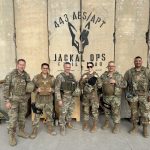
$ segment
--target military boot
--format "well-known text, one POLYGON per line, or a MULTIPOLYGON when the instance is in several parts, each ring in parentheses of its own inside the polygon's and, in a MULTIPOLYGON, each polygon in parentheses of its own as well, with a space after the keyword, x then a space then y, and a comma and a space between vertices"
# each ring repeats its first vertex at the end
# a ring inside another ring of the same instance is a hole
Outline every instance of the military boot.
POLYGON ((88 122, 89 121, 84 121, 82 126, 82 130, 85 131, 87 131, 89 127, 88 122))
POLYGON ((97 130, 97 120, 94 120, 93 123, 93 125, 90 131, 92 133, 96 132, 97 130))
POLYGON ((146 139, 147 138, 149 137, 148 128, 147 130, 148 125, 144 124, 143 127, 143 135, 146 139))
POLYGON ((74 126, 70 123, 72 122, 67 122, 66 125, 67 128, 72 129, 73 127, 74 126))
POLYGON ((105 119, 104 125, 102 127, 103 131, 104 130, 110 127, 109 123, 109 119, 105 119))
POLYGON ((53 129, 55 128, 50 125, 48 125, 48 131, 47 132, 52 135, 54 136, 57 135, 56 131, 53 129))
POLYGON ((133 122, 133 127, 132 127, 130 131, 129 129, 129 133, 132 134, 136 133, 137 131, 137 123, 135 122, 133 122))
POLYGON ((15 132, 13 131, 8 131, 9 137, 9 142, 10 146, 14 146, 18 143, 17 142, 15 135, 15 132))
POLYGON ((38 132, 38 128, 37 127, 33 127, 32 133, 31 133, 30 137, 31 139, 35 139, 37 136, 38 132))
POLYGON ((24 128, 19 128, 18 136, 24 138, 28 138, 29 136, 29 134, 24 131, 24 128))
POLYGON ((119 132, 120 124, 119 123, 115 123, 113 129, 112 128, 112 133, 117 134, 119 132))
POLYGON ((60 128, 60 134, 63 136, 67 135, 66 134, 65 130, 65 126, 61 125, 60 128))

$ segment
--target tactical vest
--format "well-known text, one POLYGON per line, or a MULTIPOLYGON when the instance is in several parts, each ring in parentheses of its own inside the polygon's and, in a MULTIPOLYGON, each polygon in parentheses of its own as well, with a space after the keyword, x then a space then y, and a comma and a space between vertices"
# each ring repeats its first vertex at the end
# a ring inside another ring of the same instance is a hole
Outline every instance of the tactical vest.
POLYGON ((140 95, 145 95, 148 90, 148 82, 149 84, 148 78, 148 74, 146 70, 146 67, 145 69, 139 72, 134 72, 133 68, 132 70, 129 70, 129 81, 131 85, 130 84, 130 89, 131 89, 133 93, 140 95))
POLYGON ((115 89, 115 88, 114 84, 111 84, 107 82, 104 82, 102 87, 103 93, 104 95, 109 96, 110 96, 114 95, 115 89))
POLYGON ((64 81, 61 82, 61 90, 62 92, 67 91, 74 92, 77 86, 77 84, 75 80, 73 75, 70 73, 70 75, 66 75, 65 73, 61 73, 62 77, 63 75, 64 81))
POLYGON ((49 92, 49 88, 50 89, 52 85, 51 76, 49 75, 45 78, 43 78, 43 77, 40 73, 37 77, 36 86, 41 89, 41 93, 40 91, 39 95, 50 95, 51 93, 49 92))
POLYGON ((11 78, 12 82, 11 83, 11 90, 13 95, 18 96, 24 96, 26 93, 26 83, 27 83, 26 79, 26 75, 25 74, 21 75, 19 75, 17 71, 13 73, 12 72, 11 78))

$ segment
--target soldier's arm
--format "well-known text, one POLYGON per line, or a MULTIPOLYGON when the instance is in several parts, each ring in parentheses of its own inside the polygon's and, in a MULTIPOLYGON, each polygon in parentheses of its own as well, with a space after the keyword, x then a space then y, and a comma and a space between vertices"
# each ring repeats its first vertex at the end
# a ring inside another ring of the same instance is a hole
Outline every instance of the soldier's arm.
POLYGON ((80 79, 79 81, 79 85, 82 90, 84 86, 88 79, 88 78, 87 74, 83 74, 80 79))
POLYGON ((53 75, 51 79, 52 80, 51 91, 53 94, 55 91, 55 79, 53 75))
POLYGON ((3 89, 4 98, 6 102, 10 102, 9 101, 11 90, 11 74, 10 74, 5 77, 4 90, 3 89))
POLYGON ((57 101, 61 101, 61 91, 60 93, 61 87, 61 83, 62 81, 60 76, 59 74, 56 78, 55 83, 55 100, 57 101))

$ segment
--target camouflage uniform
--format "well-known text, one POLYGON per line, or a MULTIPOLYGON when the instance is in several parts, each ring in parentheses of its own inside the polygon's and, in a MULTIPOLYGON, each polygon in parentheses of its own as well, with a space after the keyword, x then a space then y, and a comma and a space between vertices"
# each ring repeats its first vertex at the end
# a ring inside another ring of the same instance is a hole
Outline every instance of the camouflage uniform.
POLYGON ((83 130, 87 130, 88 126, 88 123, 87 122, 89 121, 90 113, 90 105, 91 107, 92 115, 95 126, 96 126, 97 120, 98 120, 99 112, 98 113, 99 103, 98 95, 97 91, 100 86, 101 88, 101 85, 98 74, 95 72, 94 71, 91 75, 88 71, 87 73, 84 73, 81 78, 79 83, 80 85, 81 90, 82 88, 83 94, 83 98, 82 102, 83 108, 83 130), (88 82, 89 79, 93 77, 96 77, 97 79, 96 84, 92 86, 89 85, 88 82))
POLYGON ((109 76, 109 72, 107 71, 103 73, 100 78, 101 78, 102 83, 103 99, 103 103, 105 115, 106 120, 108 120, 110 113, 112 113, 112 117, 114 124, 119 124, 120 122, 120 108, 121 100, 122 88, 125 88, 127 84, 126 85, 126 81, 123 78, 121 74, 117 72, 117 71, 113 73, 112 77, 109 76), (114 79, 116 83, 114 84, 110 84, 109 81, 110 79, 114 79))
MULTIPOLYGON (((36 88, 41 88, 43 91, 39 93, 36 92, 36 99, 35 97, 36 101, 36 107, 42 109, 46 114, 47 124, 48 126, 52 126, 54 125, 54 121, 52 116, 53 114, 53 98, 54 88, 55 80, 54 76, 53 76, 49 74, 48 74, 46 78, 43 77, 42 73, 37 75, 33 78, 33 82, 35 86, 35 91, 38 89, 36 88), (51 92, 47 91, 51 88, 51 92)), ((35 114, 35 117, 33 123, 33 127, 39 128, 37 127, 39 127, 40 115, 41 114, 35 114)))
POLYGON ((8 112, 9 117, 8 128, 9 134, 15 133, 17 125, 17 120, 18 122, 19 129, 24 129, 25 127, 25 117, 27 110, 27 100, 26 87, 27 83, 31 82, 30 81, 30 77, 24 70, 22 74, 19 73, 17 69, 14 69, 11 73, 6 76, 4 86, 4 96, 5 100, 9 100, 12 106, 11 107, 8 112))
POLYGON ((76 81, 74 76, 71 72, 69 75, 66 75, 66 74, 62 72, 63 73, 61 73, 56 77, 55 88, 55 92, 56 100, 57 102, 61 100, 62 100, 63 104, 63 106, 61 107, 59 107, 59 120, 60 126, 63 126, 64 127, 66 123, 70 122, 72 117, 72 115, 74 108, 75 104, 75 100, 72 94, 75 90, 76 86, 76 81))
POLYGON ((150 85, 149 86, 150 78, 150 71, 146 68, 142 66, 140 71, 136 71, 136 69, 134 68, 132 68, 125 73, 125 78, 127 82, 128 86, 126 94, 127 99, 129 103, 131 111, 131 119, 134 127, 134 124, 136 127, 136 122, 138 121, 139 113, 141 116, 141 121, 143 125, 148 125, 149 120, 150 106, 150 102, 147 101, 149 95, 149 91, 150 85))

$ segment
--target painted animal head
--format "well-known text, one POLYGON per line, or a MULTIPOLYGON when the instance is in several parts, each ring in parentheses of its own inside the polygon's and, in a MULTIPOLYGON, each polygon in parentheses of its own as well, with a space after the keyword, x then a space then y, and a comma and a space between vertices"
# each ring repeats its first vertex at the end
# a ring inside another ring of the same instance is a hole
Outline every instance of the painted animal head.
POLYGON ((68 21, 68 26, 72 39, 72 46, 75 46, 79 54, 82 54, 84 51, 85 46, 89 44, 88 38, 90 26, 90 22, 87 23, 84 28, 81 32, 79 36, 78 36, 76 28, 69 22, 68 21))

